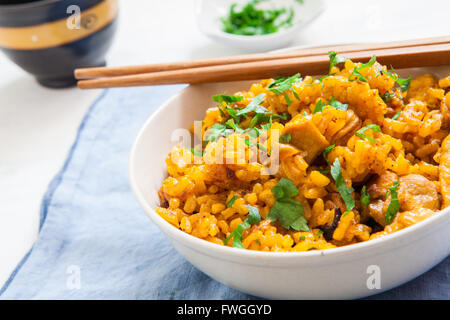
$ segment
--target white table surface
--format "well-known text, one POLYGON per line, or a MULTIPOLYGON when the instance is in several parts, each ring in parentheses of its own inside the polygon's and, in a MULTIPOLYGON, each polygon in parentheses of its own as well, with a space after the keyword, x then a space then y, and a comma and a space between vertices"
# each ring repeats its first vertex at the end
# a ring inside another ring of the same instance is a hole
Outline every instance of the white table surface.
MULTIPOLYGON (((51 90, 41 87, 27 74, 6 59, 4 55, 0 54, 0 269, 0 286, 6 281, 17 264, 30 249, 38 236, 39 216, 41 201, 50 181, 61 168, 76 135, 78 127, 87 109, 98 96, 100 91, 83 91, 76 89, 51 90)), ((120 0, 120 21, 118 34, 108 57, 108 65, 126 65, 202 58, 237 54, 242 52, 211 41, 198 31, 195 17, 194 0, 120 0)), ((293 45, 314 45, 395 40, 446 35, 450 34, 450 23, 447 16, 450 11, 450 0, 327 0, 327 10, 299 34, 293 45)))

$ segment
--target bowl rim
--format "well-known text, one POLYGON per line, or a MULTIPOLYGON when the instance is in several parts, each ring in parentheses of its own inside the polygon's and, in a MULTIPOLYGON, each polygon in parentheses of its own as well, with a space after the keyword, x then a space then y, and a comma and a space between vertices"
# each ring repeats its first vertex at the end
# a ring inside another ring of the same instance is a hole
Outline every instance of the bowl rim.
POLYGON ((25 9, 30 9, 40 7, 58 2, 61 0, 41 0, 39 1, 35 1, 26 3, 14 4, 0 4, 0 11, 17 11, 25 9))
POLYGON ((196 237, 182 231, 166 221, 152 208, 146 203, 144 195, 138 187, 135 176, 135 162, 137 149, 143 138, 143 135, 155 118, 162 114, 168 106, 183 95, 191 87, 201 86, 201 84, 187 86, 165 101, 145 122, 140 129, 133 143, 129 156, 128 172, 131 188, 140 205, 151 219, 163 233, 169 234, 178 241, 182 241, 183 245, 189 246, 192 249, 208 255, 213 255, 210 250, 223 259, 229 260, 229 258, 255 258, 275 260, 279 261, 282 260, 298 258, 313 258, 327 256, 330 258, 334 257, 345 256, 351 257, 353 252, 355 254, 365 254, 371 249, 378 249, 383 246, 388 246, 389 243, 393 244, 391 248, 402 246, 401 239, 405 238, 412 233, 439 223, 441 221, 450 220, 450 207, 444 208, 425 220, 391 234, 375 239, 340 247, 327 249, 296 252, 271 252, 242 249, 226 246, 222 246, 196 237))

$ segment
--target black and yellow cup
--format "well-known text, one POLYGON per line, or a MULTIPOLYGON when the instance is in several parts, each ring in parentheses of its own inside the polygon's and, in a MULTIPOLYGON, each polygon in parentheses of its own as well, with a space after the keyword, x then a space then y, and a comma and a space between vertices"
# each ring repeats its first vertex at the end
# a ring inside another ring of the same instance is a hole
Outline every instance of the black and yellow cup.
POLYGON ((70 86, 76 83, 73 74, 74 69, 82 67, 93 67, 105 65, 105 56, 111 44, 117 26, 118 0, 0 0, 0 48, 9 58, 26 71, 34 75, 40 84, 45 86, 57 88, 70 86))

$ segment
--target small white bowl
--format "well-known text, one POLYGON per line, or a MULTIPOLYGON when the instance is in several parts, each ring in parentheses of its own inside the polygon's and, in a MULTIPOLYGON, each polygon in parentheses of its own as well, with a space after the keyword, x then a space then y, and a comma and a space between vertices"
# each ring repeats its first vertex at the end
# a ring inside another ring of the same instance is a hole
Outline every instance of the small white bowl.
POLYGON ((301 4, 294 0, 276 0, 277 5, 285 7, 292 7, 295 12, 292 27, 284 28, 275 33, 266 35, 254 36, 235 35, 224 32, 220 18, 227 15, 231 4, 236 3, 242 4, 248 2, 248 0, 197 0, 196 9, 196 14, 199 27, 203 33, 212 39, 222 43, 248 51, 260 52, 264 52, 284 47, 290 44, 304 27, 324 10, 325 6, 323 0, 306 0, 301 4))
POLYGON ((214 279, 238 290, 260 297, 280 299, 338 299, 363 297, 379 293, 405 283, 423 273, 448 256, 450 252, 450 207, 426 220, 387 237, 329 250, 289 253, 260 252, 227 247, 214 244, 192 236, 177 229, 161 218, 154 210, 160 203, 157 193, 166 174, 165 159, 176 143, 171 140, 173 131, 180 128, 189 128, 194 121, 203 119, 205 110, 213 105, 211 96, 220 93, 231 93, 248 88, 251 82, 242 82, 220 83, 189 86, 161 106, 147 121, 139 133, 131 150, 129 166, 129 175, 132 189, 139 203, 151 219, 161 230, 181 254, 196 267, 214 279), (367 283, 373 271, 380 270, 381 289, 369 289, 367 283))

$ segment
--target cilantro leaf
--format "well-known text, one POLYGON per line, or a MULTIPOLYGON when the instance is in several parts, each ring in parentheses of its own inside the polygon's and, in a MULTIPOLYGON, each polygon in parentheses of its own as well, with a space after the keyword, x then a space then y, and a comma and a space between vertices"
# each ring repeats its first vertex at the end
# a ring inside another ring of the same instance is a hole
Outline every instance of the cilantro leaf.
POLYGON ((221 103, 225 102, 227 104, 231 104, 243 100, 243 97, 241 96, 232 95, 218 94, 220 95, 215 95, 212 97, 213 101, 214 101, 221 104, 221 103))
POLYGON ((336 187, 342 198, 343 199, 348 211, 352 210, 355 206, 355 204, 354 200, 351 195, 351 194, 354 190, 352 188, 348 188, 346 184, 345 180, 342 174, 340 163, 338 158, 336 158, 332 166, 331 167, 331 174, 335 181, 336 185, 336 187))
POLYGON ((279 142, 282 143, 289 143, 291 140, 291 134, 287 133, 288 134, 285 134, 281 136, 280 135, 279 142))
POLYGON ((227 107, 226 106, 225 110, 233 119, 236 123, 239 123, 241 118, 241 117, 237 115, 237 110, 233 108, 227 107))
POLYGON ((226 137, 230 134, 230 130, 228 130, 226 125, 217 123, 215 124, 209 128, 207 137, 206 138, 207 141, 209 142, 213 142, 217 141, 220 136, 224 136, 226 137))
POLYGON ((298 190, 291 180, 283 177, 280 180, 272 189, 272 192, 277 200, 280 200, 286 198, 290 198, 294 197, 298 195, 298 190))
POLYGON ((394 93, 390 93, 389 91, 386 91, 381 98, 382 98, 382 100, 386 103, 390 102, 395 95, 394 93))
POLYGON ((399 85, 401 89, 402 92, 404 92, 408 91, 410 87, 411 77, 410 77, 406 79, 398 78, 396 81, 399 85))
POLYGON ((194 149, 195 148, 190 148, 190 150, 192 153, 193 154, 196 156, 203 156, 203 151, 194 149))
POLYGON ((240 110, 235 114, 238 116, 243 115, 252 112, 259 113, 263 113, 267 112, 267 109, 261 106, 261 104, 265 99, 265 93, 263 93, 253 98, 251 102, 244 108, 240 110))
POLYGON ((400 117, 401 113, 402 112, 400 112, 396 113, 393 117, 392 120, 396 120, 400 117))
POLYGON ((233 238, 233 247, 238 248, 244 248, 242 241, 243 238, 242 233, 245 230, 251 227, 252 224, 255 224, 260 222, 261 221, 261 217, 257 208, 250 205, 247 205, 249 212, 247 219, 242 223, 237 226, 230 234, 227 238, 223 240, 224 244, 226 245, 231 238, 233 238))
POLYGON ((250 224, 254 224, 259 222, 261 221, 261 217, 257 208, 250 205, 248 205, 249 213, 247 217, 247 219, 250 224))
POLYGON ((386 225, 387 225, 391 224, 397 213, 400 208, 400 203, 398 197, 397 191, 399 187, 400 186, 398 181, 395 181, 392 187, 389 188, 389 189, 391 196, 391 200, 386 211, 385 215, 385 219, 386 225))
POLYGON ((328 104, 329 105, 335 108, 335 109, 342 110, 346 111, 348 108, 348 104, 344 104, 338 101, 332 96, 328 104))
POLYGON ((287 229, 291 228, 295 230, 309 231, 309 228, 307 226, 306 219, 303 217, 304 211, 303 207, 300 202, 296 201, 292 199, 282 199, 276 201, 271 210, 268 217, 273 221, 279 220, 282 226, 287 229))
POLYGON ((373 143, 375 143, 375 139, 366 135, 365 132, 366 130, 370 129, 375 132, 381 132, 381 130, 379 126, 375 124, 369 124, 371 125, 367 125, 367 126, 360 129, 356 132, 356 136, 357 136, 362 139, 366 139, 373 143))
POLYGON ((338 55, 335 51, 328 51, 329 55, 330 65, 329 72, 331 72, 332 68, 336 66, 341 63, 345 62, 346 60, 347 59, 343 57, 338 55))
POLYGON ((394 68, 391 65, 391 68, 392 72, 386 71, 388 72, 384 72, 397 83, 400 87, 402 92, 404 92, 408 91, 410 87, 411 77, 410 77, 406 79, 400 78, 395 72, 394 68))
POLYGON ((328 154, 335 148, 335 144, 331 145, 325 148, 324 153, 323 151, 323 155, 324 159, 328 162, 326 163, 329 163, 328 158, 328 154))
POLYGON ((353 75, 357 76, 360 81, 366 82, 368 81, 359 71, 366 68, 373 66, 376 61, 376 57, 374 54, 369 61, 369 62, 362 64, 358 67, 354 68, 354 69, 349 78, 350 79, 351 79, 353 75))
POLYGON ((318 98, 320 99, 316 102, 315 108, 313 112, 313 113, 322 112, 323 108, 326 104, 324 103, 322 99, 318 98))
POLYGON ((370 202, 370 196, 366 191, 366 186, 363 186, 361 190, 360 202, 367 208, 370 202))
POLYGON ((291 198, 292 198, 298 195, 298 190, 291 180, 286 178, 281 178, 279 182, 272 188, 272 192, 277 200, 269 213, 268 218, 274 222, 279 220, 282 226, 287 229, 309 231, 306 219, 303 217, 304 209, 301 203, 291 198))
POLYGON ((288 106, 290 106, 292 103, 292 101, 287 93, 284 95, 284 97, 288 106))
POLYGON ((281 78, 277 80, 276 80, 269 85, 268 90, 276 94, 277 96, 283 94, 285 91, 290 90, 293 84, 298 81, 300 77, 300 73, 298 73, 288 78, 281 78))
POLYGON ((230 119, 224 123, 235 131, 239 133, 243 133, 244 131, 244 130, 240 128, 235 124, 234 119, 230 119))
POLYGON ((226 205, 228 207, 226 208, 231 208, 238 197, 237 195, 233 195, 233 197, 228 201, 226 205))

